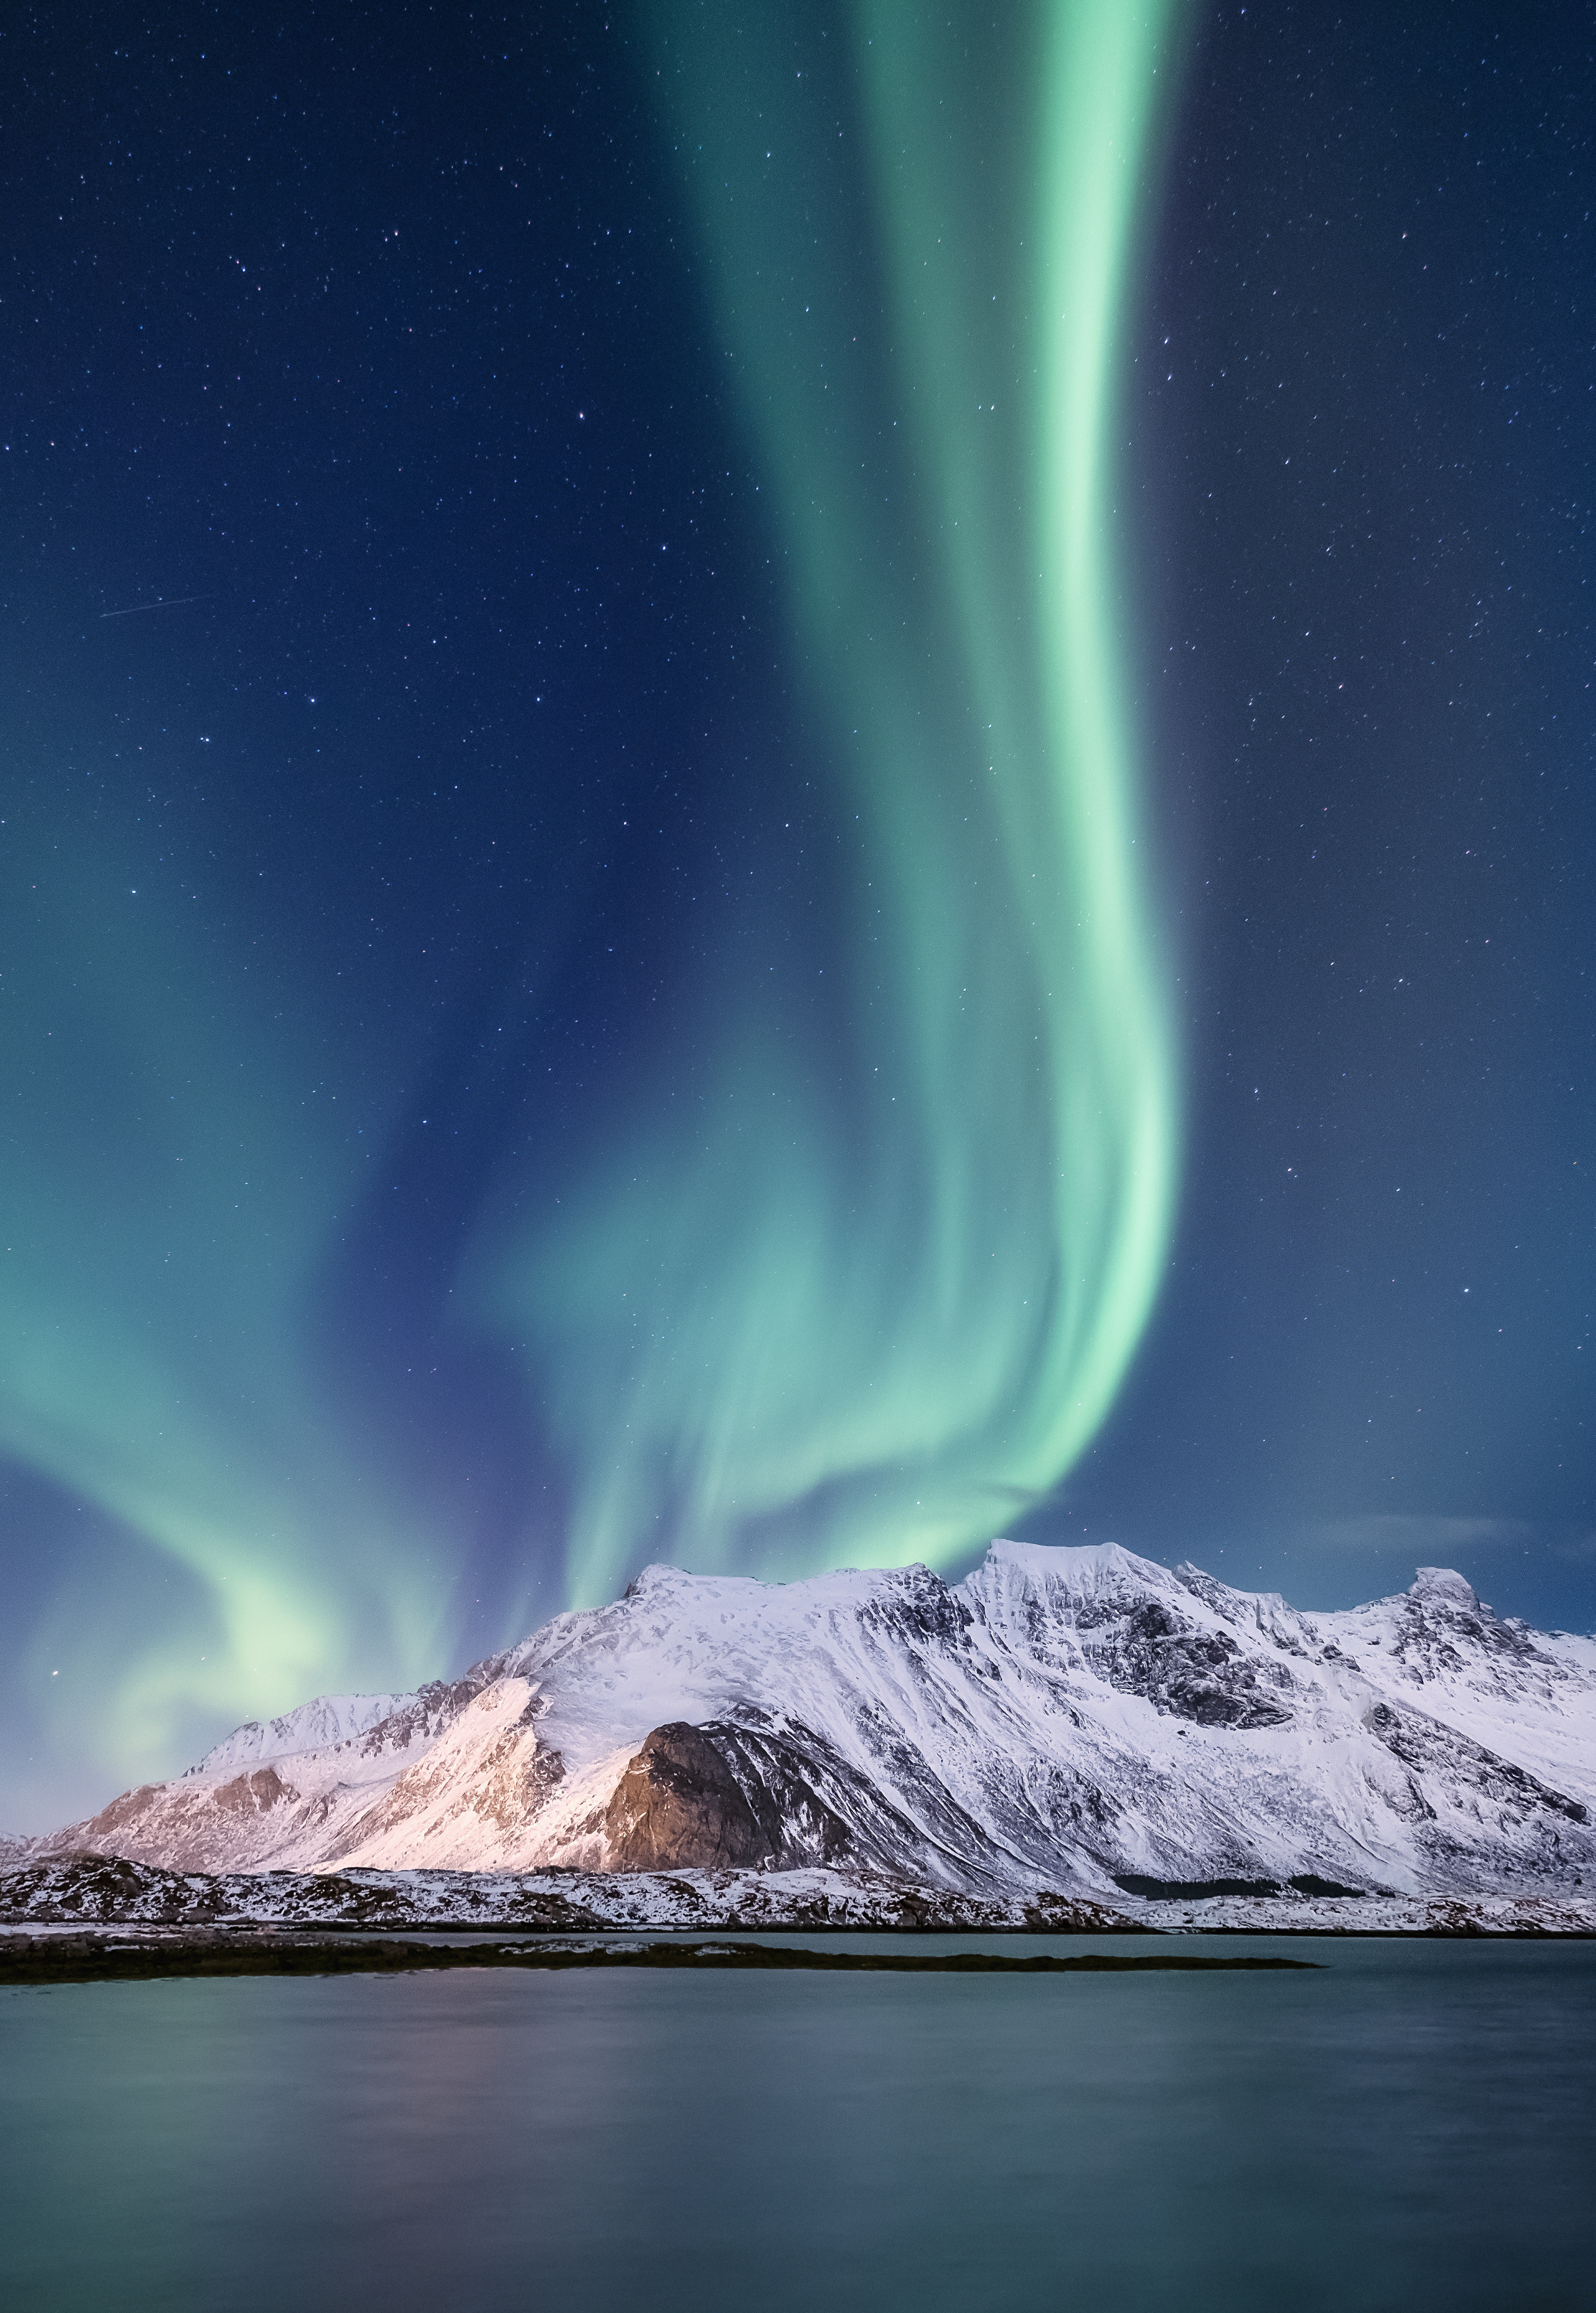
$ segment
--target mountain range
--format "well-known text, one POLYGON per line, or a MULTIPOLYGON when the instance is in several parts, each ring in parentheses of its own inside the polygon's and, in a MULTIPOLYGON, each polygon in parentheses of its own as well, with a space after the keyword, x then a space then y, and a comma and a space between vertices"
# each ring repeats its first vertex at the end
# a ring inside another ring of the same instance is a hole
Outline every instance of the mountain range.
POLYGON ((460 1869, 477 1871, 834 1870, 879 1873, 971 1895, 1015 1896, 1048 1887, 1080 1897, 1265 1893, 1549 1896, 1596 1891, 1596 1640, 1498 1618, 1457 1572, 1423 1568, 1408 1591, 1345 1612, 1307 1614, 1182 1565, 1172 1571, 1115 1546, 1063 1549, 997 1542, 968 1578, 950 1585, 926 1569, 835 1572, 782 1586, 648 1567, 611 1606, 559 1616, 516 1646, 413 1693, 320 1698, 276 1719, 244 1725, 181 1777, 127 1791, 97 1815, 13 1850, 17 1860, 86 1851, 190 1872, 460 1869))

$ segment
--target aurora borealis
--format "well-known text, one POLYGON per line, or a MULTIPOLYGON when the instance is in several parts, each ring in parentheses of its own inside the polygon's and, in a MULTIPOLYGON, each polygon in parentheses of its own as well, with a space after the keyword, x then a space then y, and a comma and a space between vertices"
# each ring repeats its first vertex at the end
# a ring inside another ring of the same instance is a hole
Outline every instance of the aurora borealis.
POLYGON ((971 72, 968 25, 930 27, 898 8, 860 10, 838 66, 859 76, 860 133, 835 160, 849 86, 824 62, 805 95, 781 34, 725 12, 659 12, 655 38, 667 118, 710 259, 715 311, 784 550, 807 707, 860 843, 838 937, 842 998, 823 1042, 783 1020, 792 994, 780 963, 715 996, 717 1047, 691 1132, 663 1135, 656 1095, 557 1225, 478 1248, 472 1268, 482 1305, 538 1341, 558 1427, 578 1467, 571 1587, 583 1605, 613 1596, 648 1535, 710 1568, 807 1572, 824 1563, 948 1561, 1062 1477, 1098 1428, 1140 1336, 1166 1254, 1177 1142, 1174 1043, 1145 862, 1111 498, 1121 327, 1164 12, 1101 4, 1019 17, 971 72), (983 169, 999 122, 1009 130, 1001 164, 983 169))
POLYGON ((1588 347, 1581 336, 1590 175, 1573 64, 1532 31, 1070 0, 985 16, 872 4, 787 12, 639 3, 604 24, 580 10, 282 37, 176 9, 128 48, 43 22, 13 43, 7 581, 0 633, 3 1522, 7 1828, 48 1819, 316 1690, 407 1685, 618 1588, 648 1558, 771 1576, 916 1559, 956 1570, 994 1533, 1105 1538, 1336 1604, 1429 1560, 1459 1563, 1502 1607, 1589 1623, 1592 1082, 1588 347))

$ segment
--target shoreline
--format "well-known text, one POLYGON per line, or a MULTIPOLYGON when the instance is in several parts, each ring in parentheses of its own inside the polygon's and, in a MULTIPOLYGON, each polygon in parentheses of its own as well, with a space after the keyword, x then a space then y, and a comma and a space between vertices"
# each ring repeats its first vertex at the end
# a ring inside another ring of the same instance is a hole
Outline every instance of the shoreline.
POLYGON ((817 1866, 782 1872, 693 1868, 648 1873, 400 1871, 216 1873, 179 1869, 83 1851, 0 1868, 0 1939, 16 1933, 154 1936, 432 1937, 462 1933, 525 1938, 878 1933, 1164 1939, 1199 1935, 1372 1939, 1588 1939, 1596 1936, 1596 1902, 1581 1888, 1565 1891, 1401 1894, 1388 1888, 1333 1895, 1188 1890, 1155 1898, 1121 1890, 1040 1888, 1001 1893, 928 1885, 874 1872, 817 1866))
POLYGON ((445 1945, 395 1937, 194 1935, 135 1939, 109 1933, 35 1938, 13 1931, 0 1938, 0 1989, 96 1982, 188 1980, 261 1975, 292 1977, 511 1968, 541 1972, 614 1969, 715 1972, 1033 1975, 1087 1974, 1315 1971, 1318 1963, 1273 1956, 1219 1956, 1161 1952, 1014 1956, 975 1951, 936 1954, 851 1952, 727 1940, 654 1942, 639 1946, 525 1939, 445 1945))

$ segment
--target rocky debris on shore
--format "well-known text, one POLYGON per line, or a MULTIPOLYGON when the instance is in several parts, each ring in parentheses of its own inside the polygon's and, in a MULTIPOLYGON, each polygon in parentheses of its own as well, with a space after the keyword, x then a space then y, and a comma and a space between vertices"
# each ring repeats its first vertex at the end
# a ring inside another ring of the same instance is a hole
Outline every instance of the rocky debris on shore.
POLYGON ((642 1929, 692 1930, 841 1929, 1061 1934, 1234 1933, 1528 1937, 1596 1935, 1596 1901, 1324 1895, 1283 1886, 1272 1895, 1191 1889, 1151 1899, 1129 1893, 1118 1907, 1044 1890, 1027 1896, 980 1898, 877 1874, 833 1870, 477 1873, 460 1871, 187 1874, 86 1853, 0 1868, 0 1930, 76 1929, 103 1934, 129 1930, 282 1929, 374 1931, 499 1928, 571 1933, 642 1929))
POLYGON ((560 1869, 524 1874, 454 1871, 185 1874, 119 1859, 84 1854, 34 1861, 0 1871, 0 1925, 168 1926, 242 1924, 385 1928, 509 1927, 578 1930, 647 1927, 783 1929, 787 1928, 992 1929, 1036 1932, 1136 1932, 1142 1924, 1125 1911, 1049 1892, 985 1899, 869 1873, 727 1871, 587 1872, 560 1869))

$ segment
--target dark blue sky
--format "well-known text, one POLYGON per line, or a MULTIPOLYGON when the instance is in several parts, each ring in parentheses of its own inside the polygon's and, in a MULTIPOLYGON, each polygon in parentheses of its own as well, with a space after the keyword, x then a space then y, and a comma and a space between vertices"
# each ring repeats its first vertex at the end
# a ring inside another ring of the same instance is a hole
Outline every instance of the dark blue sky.
POLYGON ((1373 1576, 1395 1580, 1423 1531, 1401 1523, 1370 1560, 1376 1519, 1466 1521, 1430 1543, 1520 1611, 1590 1620, 1592 1591, 1592 17, 1566 8, 1507 28, 1489 11, 1296 10, 1212 17, 1193 65, 1140 356, 1147 515, 1165 681, 1160 773, 1190 907, 1192 1147, 1174 1273, 1140 1368, 1081 1489, 1090 1517, 1129 1525, 1160 1554, 1184 1531, 1293 1594, 1344 1596, 1373 1576))
MULTIPOLYGON (((777 971, 795 1048, 829 1050, 857 856, 797 670, 787 549, 735 396, 640 31, 626 10, 77 11, 14 14, 0 40, 6 92, 0 999, 4 1004, 7 1216, 29 1276, 4 1324, 4 1534, 16 1813, 94 1795, 115 1759, 160 1765, 319 1667, 368 1686, 462 1662, 563 1605, 573 1477, 556 1354, 459 1321, 483 1216, 552 1206, 621 1148, 640 1084, 700 1085, 720 992, 777 971), (162 1649, 228 1665, 253 1613, 286 1633, 238 1708, 192 1666, 161 1703, 162 1649), (65 1658, 105 1667, 138 1654, 158 1667, 91 1740, 92 1680, 62 1697, 65 1658), (339 1558, 337 1600, 295 1627, 295 1586, 339 1558), (270 1561, 270 1599, 220 1607, 221 1586, 270 1561)), ((1594 1086, 1592 488, 1596 39, 1589 9, 1195 8, 1176 102, 1159 126, 1120 391, 1134 690, 1186 1121, 1167 1278, 1110 1418, 1027 1534, 1108 1539, 1326 1606, 1397 1587, 1420 1561, 1458 1564, 1503 1611, 1589 1627, 1596 1581, 1591 1391, 1594 1086)), ((796 25, 795 55, 840 27, 824 7, 796 25)))

